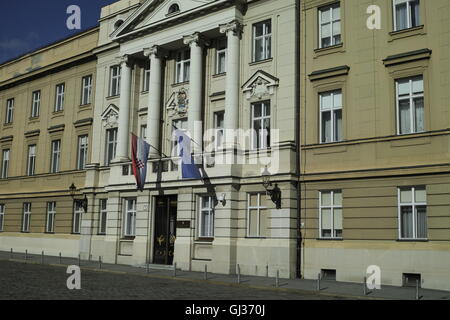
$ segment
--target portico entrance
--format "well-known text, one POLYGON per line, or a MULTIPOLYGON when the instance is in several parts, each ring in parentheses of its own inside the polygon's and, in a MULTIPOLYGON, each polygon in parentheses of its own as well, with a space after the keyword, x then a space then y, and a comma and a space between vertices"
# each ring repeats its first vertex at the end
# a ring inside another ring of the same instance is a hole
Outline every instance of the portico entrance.
POLYGON ((177 196, 156 197, 155 220, 154 247, 153 264, 171 265, 173 264, 174 254, 174 248, 176 237, 177 204, 177 196))

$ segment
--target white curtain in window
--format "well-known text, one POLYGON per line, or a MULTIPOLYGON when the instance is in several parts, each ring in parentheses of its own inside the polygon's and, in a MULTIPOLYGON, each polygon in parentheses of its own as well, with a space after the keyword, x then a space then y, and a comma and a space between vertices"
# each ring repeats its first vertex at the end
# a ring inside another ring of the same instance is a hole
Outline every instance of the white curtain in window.
POLYGON ((416 207, 417 223, 417 227, 416 225, 417 231, 417 238, 422 239, 426 239, 427 237, 427 224, 426 211, 426 207, 416 207))
POLYGON ((401 207, 401 234, 402 238, 408 239, 409 238, 413 238, 413 216, 412 207, 410 206, 405 206, 401 207))
POLYGON ((415 100, 414 98, 415 112, 415 126, 416 132, 423 132, 424 130, 424 102, 423 98, 416 98, 415 100))
POLYGON ((407 21, 407 4, 405 3, 400 4, 396 5, 396 30, 402 30, 408 28, 407 21))
POLYGON ((406 134, 411 132, 411 116, 410 109, 409 100, 401 100, 399 103, 399 108, 400 128, 400 134, 406 134))

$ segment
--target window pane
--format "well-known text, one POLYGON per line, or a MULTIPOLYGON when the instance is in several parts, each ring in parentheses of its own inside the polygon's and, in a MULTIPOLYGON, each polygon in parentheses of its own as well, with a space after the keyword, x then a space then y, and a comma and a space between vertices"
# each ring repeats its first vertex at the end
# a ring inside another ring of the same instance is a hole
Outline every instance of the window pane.
POLYGON ((422 98, 415 98, 414 100, 415 114, 415 132, 423 132, 424 130, 424 99, 422 98))
POLYGON ((331 24, 327 23, 329 24, 322 25, 321 30, 321 37, 324 38, 329 38, 331 35, 331 24))
POLYGON ((255 40, 255 61, 263 60, 264 58, 264 46, 263 39, 261 38, 255 40))
POLYGON ((407 24, 407 7, 406 3, 404 3, 396 5, 396 30, 400 30, 405 29, 408 27, 407 24))
POLYGON ((342 206, 342 193, 340 192, 334 192, 334 197, 333 202, 334 206, 342 206))
POLYGON ((323 24, 324 23, 330 22, 330 8, 325 8, 320 10, 320 15, 321 21, 319 21, 323 24))
POLYGON ((321 195, 321 205, 324 206, 331 206, 331 192, 322 192, 321 195))
POLYGON ((399 112, 400 134, 405 134, 410 133, 412 132, 411 127, 411 120, 410 105, 409 100, 402 100, 400 101, 399 102, 399 112))
POLYGON ((417 220, 417 238, 422 239, 426 239, 427 237, 427 225, 426 208, 425 206, 421 206, 416 208, 417 220))
POLYGON ((417 94, 418 93, 423 93, 424 89, 423 83, 423 79, 422 77, 418 77, 418 78, 413 79, 412 84, 413 93, 417 94))
POLYGON ((334 131, 335 129, 334 135, 335 141, 341 141, 342 139, 342 110, 336 110, 338 111, 334 111, 334 118, 335 116, 334 122, 335 126, 334 131))
POLYGON ((249 196, 250 198, 250 205, 251 207, 255 207, 258 206, 258 196, 257 194, 253 194, 249 196))
POLYGON ((424 188, 416 188, 415 191, 415 202, 418 203, 426 203, 426 189, 424 188))
POLYGON ((321 97, 321 109, 324 110, 328 110, 332 108, 332 94, 330 93, 324 93, 320 95, 321 97))
POLYGON ((269 230, 270 224, 270 220, 268 216, 268 211, 266 210, 260 210, 260 236, 266 237, 270 237, 270 228, 269 230))
POLYGON ((405 206, 401 207, 401 234, 402 238, 413 238, 413 216, 412 207, 410 206, 405 206))
POLYGON ((322 112, 322 141, 323 143, 330 142, 332 141, 331 136, 331 112, 329 111, 327 112, 322 112))
POLYGON ((255 25, 255 36, 258 37, 263 35, 264 33, 264 24, 260 23, 255 25))
POLYGON ((410 84, 409 80, 399 80, 398 83, 398 92, 400 96, 403 95, 409 95, 410 93, 410 88, 409 84, 410 84))
MULTIPOLYGON (((341 23, 339 22, 334 22, 333 25, 333 36, 336 36, 341 34, 341 23)), ((335 44, 337 44, 336 42, 335 44)))
POLYGON ((335 235, 333 236, 337 237, 339 236, 336 231, 340 231, 343 229, 342 224, 342 209, 334 209, 334 225, 335 235))
POLYGON ((255 209, 250 209, 249 212, 249 235, 252 236, 258 236, 257 214, 257 210, 255 209))
POLYGON ((411 189, 404 189, 400 190, 400 199, 401 203, 411 203, 412 201, 412 193, 411 189))
POLYGON ((333 8, 332 14, 333 16, 333 21, 340 20, 340 6, 336 6, 334 7, 333 8))
POLYGON ((321 212, 322 216, 321 217, 321 224, 322 232, 324 232, 329 235, 326 236, 331 236, 332 223, 331 216, 331 209, 322 209, 321 212))
POLYGON ((414 0, 410 2, 411 18, 411 27, 415 27, 420 25, 420 1, 418 0, 414 0))

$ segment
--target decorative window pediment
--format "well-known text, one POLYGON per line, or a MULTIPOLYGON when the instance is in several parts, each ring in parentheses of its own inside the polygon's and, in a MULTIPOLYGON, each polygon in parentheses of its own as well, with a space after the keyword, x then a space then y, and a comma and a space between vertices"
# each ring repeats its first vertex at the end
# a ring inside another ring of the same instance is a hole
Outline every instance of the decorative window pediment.
POLYGON ((242 87, 243 92, 246 93, 246 98, 249 100, 253 98, 256 98, 260 100, 274 94, 275 90, 279 85, 279 79, 259 69, 242 87))
POLYGON ((106 109, 101 115, 103 123, 103 126, 107 128, 114 128, 118 126, 119 112, 119 108, 113 104, 110 104, 106 109))

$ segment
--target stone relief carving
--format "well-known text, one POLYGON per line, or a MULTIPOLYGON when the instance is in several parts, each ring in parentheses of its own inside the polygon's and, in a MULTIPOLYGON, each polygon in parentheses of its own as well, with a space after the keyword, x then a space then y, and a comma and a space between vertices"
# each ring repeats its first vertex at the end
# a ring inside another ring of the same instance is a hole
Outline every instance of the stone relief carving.
POLYGON ((260 100, 267 97, 273 95, 275 92, 275 88, 279 87, 279 80, 273 76, 265 72, 260 70, 253 75, 245 84, 243 87, 243 91, 246 95, 247 100, 256 99, 260 100))
POLYGON ((102 115, 103 126, 108 129, 118 127, 118 123, 119 117, 118 108, 114 105, 110 105, 104 112, 102 115))
POLYGON ((169 116, 173 117, 177 116, 181 117, 185 116, 188 112, 189 103, 189 99, 188 90, 184 88, 181 88, 178 92, 174 92, 169 102, 169 104, 167 108, 170 112, 169 116))

